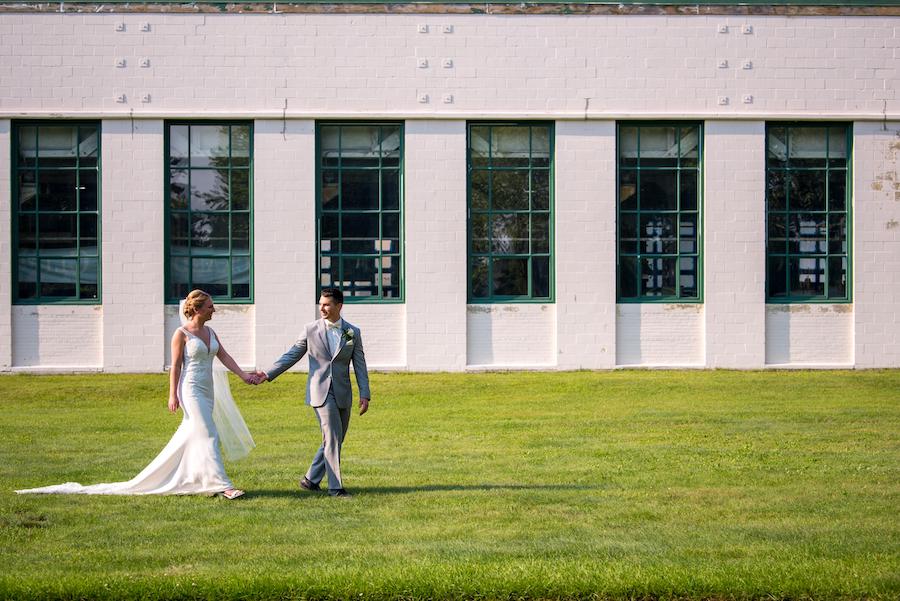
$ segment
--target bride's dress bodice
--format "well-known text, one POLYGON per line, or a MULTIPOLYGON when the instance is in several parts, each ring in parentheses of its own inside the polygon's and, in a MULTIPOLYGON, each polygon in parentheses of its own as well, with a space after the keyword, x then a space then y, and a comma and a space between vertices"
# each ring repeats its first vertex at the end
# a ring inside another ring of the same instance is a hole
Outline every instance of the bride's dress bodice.
POLYGON ((219 349, 219 343, 212 330, 208 330, 209 336, 209 346, 199 337, 182 328, 186 338, 181 378, 179 386, 183 404, 188 412, 187 401, 189 397, 202 403, 206 401, 211 412, 214 395, 213 390, 213 361, 219 349))

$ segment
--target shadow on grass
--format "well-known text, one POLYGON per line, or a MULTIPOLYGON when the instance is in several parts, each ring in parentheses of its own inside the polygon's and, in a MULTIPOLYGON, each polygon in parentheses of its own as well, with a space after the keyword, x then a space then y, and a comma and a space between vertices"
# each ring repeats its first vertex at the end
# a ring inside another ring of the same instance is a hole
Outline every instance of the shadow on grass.
MULTIPOLYGON (((494 491, 577 490, 585 491, 590 490, 600 490, 601 486, 577 485, 501 484, 475 484, 471 485, 437 484, 432 485, 410 486, 354 487, 348 490, 355 495, 381 495, 410 494, 426 492, 494 491)), ((327 496, 327 490, 312 492, 297 490, 260 489, 247 491, 247 497, 264 497, 275 498, 317 496, 327 496)))

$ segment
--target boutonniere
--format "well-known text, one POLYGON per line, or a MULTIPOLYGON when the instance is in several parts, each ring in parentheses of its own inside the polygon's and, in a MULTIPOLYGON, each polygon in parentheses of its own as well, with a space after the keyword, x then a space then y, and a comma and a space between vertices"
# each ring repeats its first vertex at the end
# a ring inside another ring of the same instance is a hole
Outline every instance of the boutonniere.
POLYGON ((342 335, 342 339, 346 341, 348 345, 353 343, 354 333, 352 329, 350 328, 346 328, 348 329, 345 329, 342 335))

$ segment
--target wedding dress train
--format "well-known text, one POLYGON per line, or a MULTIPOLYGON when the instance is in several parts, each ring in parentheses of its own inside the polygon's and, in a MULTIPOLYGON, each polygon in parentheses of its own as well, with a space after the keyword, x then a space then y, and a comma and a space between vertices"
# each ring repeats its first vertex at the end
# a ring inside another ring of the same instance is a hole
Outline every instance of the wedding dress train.
POLYGON ((184 359, 179 388, 183 419, 170 441, 155 459, 135 477, 126 482, 104 483, 85 486, 72 482, 63 484, 16 491, 16 493, 118 495, 152 495, 213 494, 234 488, 225 471, 219 446, 220 440, 218 422, 226 439, 224 447, 230 458, 238 458, 246 454, 254 445, 244 423, 231 398, 226 373, 213 371, 213 361, 219 349, 218 339, 210 328, 210 345, 181 327, 186 336, 184 359))

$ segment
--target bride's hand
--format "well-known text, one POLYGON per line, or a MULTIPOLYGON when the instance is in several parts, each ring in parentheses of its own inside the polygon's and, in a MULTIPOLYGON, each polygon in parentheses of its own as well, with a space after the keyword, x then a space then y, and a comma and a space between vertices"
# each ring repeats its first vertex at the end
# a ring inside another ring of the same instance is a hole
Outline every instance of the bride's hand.
POLYGON ((180 406, 180 402, 176 395, 171 395, 168 401, 168 407, 169 411, 173 413, 177 412, 177 411, 180 406))

